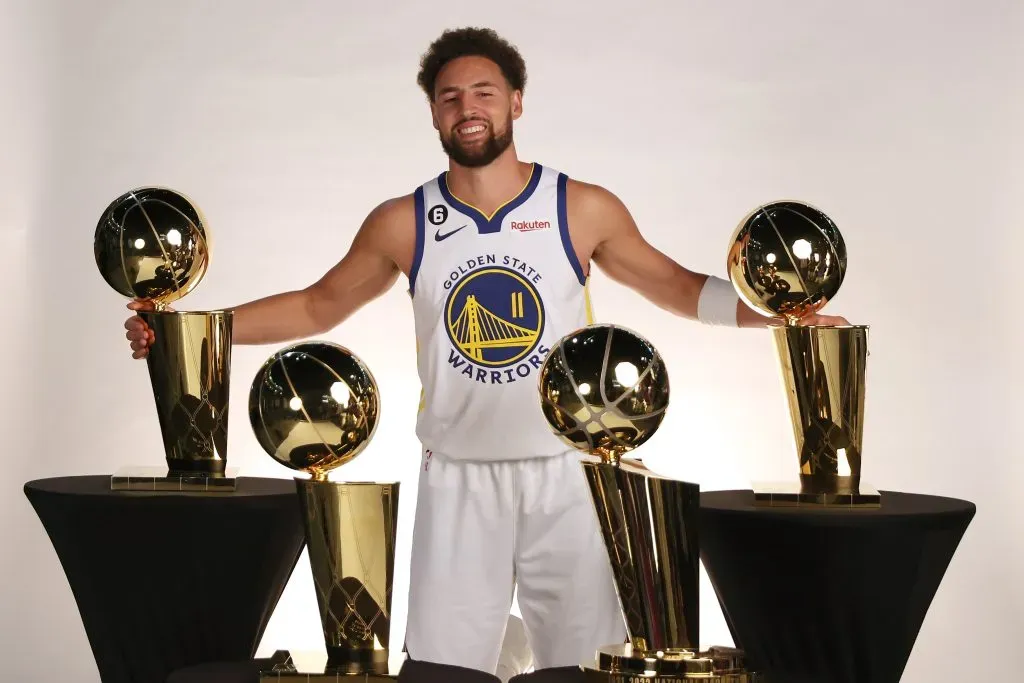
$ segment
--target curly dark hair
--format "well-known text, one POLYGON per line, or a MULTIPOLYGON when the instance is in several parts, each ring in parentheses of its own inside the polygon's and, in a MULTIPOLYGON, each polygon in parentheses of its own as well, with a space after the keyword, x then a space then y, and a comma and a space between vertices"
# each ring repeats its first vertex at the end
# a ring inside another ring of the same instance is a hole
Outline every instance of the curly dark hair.
POLYGON ((440 71, 449 62, 462 56, 478 56, 487 58, 496 63, 513 90, 524 91, 527 78, 526 65, 517 48, 501 37, 493 29, 472 27, 445 30, 429 47, 421 59, 417 82, 428 98, 433 101, 436 80, 440 71))

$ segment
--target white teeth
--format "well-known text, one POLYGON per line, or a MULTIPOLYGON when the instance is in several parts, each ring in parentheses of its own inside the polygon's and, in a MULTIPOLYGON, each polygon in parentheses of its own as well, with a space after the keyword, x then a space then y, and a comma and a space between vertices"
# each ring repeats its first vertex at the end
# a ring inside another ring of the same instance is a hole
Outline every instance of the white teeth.
POLYGON ((460 129, 460 134, 466 135, 471 134, 482 131, 486 128, 482 125, 476 125, 466 128, 460 129))

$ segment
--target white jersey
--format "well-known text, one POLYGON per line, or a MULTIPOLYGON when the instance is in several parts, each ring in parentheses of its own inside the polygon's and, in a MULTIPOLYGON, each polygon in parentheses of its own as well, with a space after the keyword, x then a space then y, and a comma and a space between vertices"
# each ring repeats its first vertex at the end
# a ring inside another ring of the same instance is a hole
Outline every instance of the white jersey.
POLYGON ((553 433, 542 413, 538 387, 539 370, 550 349, 562 337, 592 322, 587 282, 568 236, 565 199, 566 175, 535 163, 530 179, 520 193, 489 216, 451 195, 444 172, 415 190, 417 244, 410 280, 417 341, 417 363, 423 391, 416 431, 425 448, 456 460, 509 460, 557 455, 572 450, 553 433))

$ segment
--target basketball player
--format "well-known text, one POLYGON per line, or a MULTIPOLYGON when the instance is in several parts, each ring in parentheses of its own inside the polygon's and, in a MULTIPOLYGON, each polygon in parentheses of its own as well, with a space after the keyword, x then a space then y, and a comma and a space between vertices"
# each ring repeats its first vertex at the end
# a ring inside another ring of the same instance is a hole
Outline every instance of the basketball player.
MULTIPOLYGON (((587 283, 593 265, 662 308, 684 318, 737 327, 764 327, 770 320, 741 304, 729 281, 688 271, 645 241, 623 203, 604 187, 569 178, 552 167, 517 159, 512 125, 522 114, 526 69, 519 52, 491 30, 469 28, 444 32, 423 56, 418 79, 449 162, 447 170, 409 193, 383 202, 369 213, 341 262, 305 289, 268 296, 233 308, 235 344, 275 344, 325 334, 405 276, 412 299, 423 395, 415 431, 423 447, 413 539, 404 680, 493 681, 515 585, 536 668, 522 683, 578 680, 580 663, 593 657, 597 647, 626 640, 611 573, 577 454, 552 434, 538 405, 537 374, 545 355, 560 337, 591 322, 587 283)), ((143 358, 155 337, 135 315, 125 323, 135 358, 143 358)), ((842 318, 812 315, 804 324, 846 324, 842 318)), ((149 305, 138 300, 128 306, 136 311, 149 305)))

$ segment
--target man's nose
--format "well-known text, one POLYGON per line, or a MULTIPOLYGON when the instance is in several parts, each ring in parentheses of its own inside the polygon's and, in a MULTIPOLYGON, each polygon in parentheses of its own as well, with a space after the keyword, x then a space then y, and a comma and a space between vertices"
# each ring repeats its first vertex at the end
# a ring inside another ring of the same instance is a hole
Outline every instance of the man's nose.
POLYGON ((463 98, 460 102, 460 111, 459 109, 460 120, 465 120, 481 118, 479 109, 476 104, 463 98))

